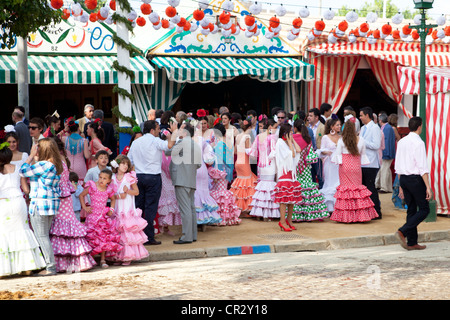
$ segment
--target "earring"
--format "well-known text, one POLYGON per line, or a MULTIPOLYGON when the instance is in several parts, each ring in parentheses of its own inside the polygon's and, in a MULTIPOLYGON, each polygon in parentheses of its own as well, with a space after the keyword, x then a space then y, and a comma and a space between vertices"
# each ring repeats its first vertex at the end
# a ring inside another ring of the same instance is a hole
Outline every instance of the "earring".
POLYGON ((337 133, 333 130, 331 130, 330 133, 331 135, 335 135, 337 133))

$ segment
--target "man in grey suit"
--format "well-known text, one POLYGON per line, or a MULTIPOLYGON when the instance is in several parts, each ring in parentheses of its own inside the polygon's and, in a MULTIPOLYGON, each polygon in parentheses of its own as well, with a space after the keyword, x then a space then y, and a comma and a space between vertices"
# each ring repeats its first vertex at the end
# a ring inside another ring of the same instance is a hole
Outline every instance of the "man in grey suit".
POLYGON ((197 240, 197 216, 195 206, 194 198, 196 187, 196 177, 197 171, 201 166, 201 151, 199 146, 193 141, 194 129, 190 124, 184 124, 180 127, 178 136, 180 140, 174 145, 172 149, 165 152, 166 156, 171 156, 170 171, 172 182, 175 189, 175 193, 180 211, 182 222, 182 236, 177 240, 173 241, 174 244, 182 244, 191 243, 197 240))
POLYGON ((31 146, 32 144, 32 140, 30 135, 28 126, 23 122, 24 114, 20 112, 21 111, 15 109, 13 113, 12 114, 12 121, 15 123, 14 128, 19 138, 18 150, 21 152, 25 152, 30 155, 31 146))

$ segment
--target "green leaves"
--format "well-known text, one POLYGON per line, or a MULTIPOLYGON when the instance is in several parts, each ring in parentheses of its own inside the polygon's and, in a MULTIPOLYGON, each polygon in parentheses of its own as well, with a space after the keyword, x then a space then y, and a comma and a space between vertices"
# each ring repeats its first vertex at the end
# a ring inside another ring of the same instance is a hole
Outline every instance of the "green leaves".
POLYGON ((26 38, 29 33, 38 31, 42 26, 44 31, 48 25, 52 23, 59 23, 61 20, 61 10, 54 10, 50 8, 46 0, 0 0, 0 27, 2 31, 1 37, 2 43, 2 48, 6 47, 10 48, 14 45, 16 36, 26 38))

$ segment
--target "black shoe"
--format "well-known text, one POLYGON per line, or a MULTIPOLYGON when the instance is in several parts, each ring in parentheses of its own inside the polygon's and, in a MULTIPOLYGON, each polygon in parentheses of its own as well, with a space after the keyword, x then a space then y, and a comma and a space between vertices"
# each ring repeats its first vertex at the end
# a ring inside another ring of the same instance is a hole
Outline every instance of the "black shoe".
POLYGON ((161 241, 151 240, 146 242, 145 241, 144 245, 160 245, 161 243, 161 241))
POLYGON ((176 244, 185 244, 192 243, 192 241, 177 240, 174 240, 173 243, 176 244))

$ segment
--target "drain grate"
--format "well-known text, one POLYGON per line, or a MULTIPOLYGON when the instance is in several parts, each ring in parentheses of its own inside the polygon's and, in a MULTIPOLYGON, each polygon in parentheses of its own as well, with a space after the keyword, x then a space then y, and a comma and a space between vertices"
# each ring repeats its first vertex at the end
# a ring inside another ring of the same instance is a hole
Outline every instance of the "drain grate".
POLYGON ((309 238, 298 234, 292 233, 276 233, 274 234, 268 234, 258 235, 259 237, 270 240, 302 240, 307 239, 309 238))

